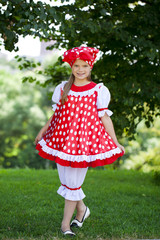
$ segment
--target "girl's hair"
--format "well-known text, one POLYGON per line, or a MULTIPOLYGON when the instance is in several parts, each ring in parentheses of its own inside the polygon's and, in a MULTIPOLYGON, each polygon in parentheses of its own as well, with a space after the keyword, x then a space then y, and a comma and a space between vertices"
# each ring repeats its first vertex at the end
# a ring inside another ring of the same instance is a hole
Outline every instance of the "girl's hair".
MULTIPOLYGON (((67 100, 67 96, 70 90, 73 83, 74 83, 75 77, 73 74, 71 74, 69 80, 68 81, 64 86, 63 92, 61 100, 62 106, 67 100)), ((91 72, 87 78, 89 81, 93 81, 91 79, 91 72)))

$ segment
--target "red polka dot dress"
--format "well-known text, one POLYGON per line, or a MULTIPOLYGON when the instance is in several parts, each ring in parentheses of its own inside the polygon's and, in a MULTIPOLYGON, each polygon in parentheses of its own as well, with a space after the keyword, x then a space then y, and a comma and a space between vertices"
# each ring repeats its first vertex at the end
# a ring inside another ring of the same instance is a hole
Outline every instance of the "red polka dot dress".
POLYGON ((98 84, 91 82, 84 86, 77 86, 73 84, 70 91, 69 90, 68 98, 64 105, 61 104, 61 96, 63 92, 63 88, 66 81, 58 85, 55 90, 52 99, 56 104, 53 105, 53 110, 55 111, 47 131, 43 138, 37 144, 36 148, 39 152, 39 155, 49 160, 54 161, 60 165, 75 168, 82 168, 102 166, 113 163, 117 158, 123 155, 123 154, 106 131, 100 119, 106 112, 109 116, 113 113, 107 108, 110 100, 110 94, 108 89, 102 83, 98 84))

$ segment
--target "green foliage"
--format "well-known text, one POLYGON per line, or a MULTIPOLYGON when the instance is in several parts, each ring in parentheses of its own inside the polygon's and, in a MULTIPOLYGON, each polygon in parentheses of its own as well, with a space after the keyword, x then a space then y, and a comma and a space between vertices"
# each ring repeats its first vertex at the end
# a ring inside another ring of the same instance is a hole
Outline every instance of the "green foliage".
MULTIPOLYGON (((105 85, 109 87, 112 95, 112 99, 110 107, 114 113, 113 119, 117 134, 120 136, 125 128, 126 135, 133 137, 137 125, 144 117, 147 127, 151 124, 155 115, 159 116, 159 105, 160 69, 159 65, 160 55, 160 43, 159 39, 160 31, 160 1, 149 1, 137 2, 128 0, 124 1, 109 1, 103 0, 99 1, 93 0, 78 0, 69 5, 56 6, 54 7, 40 1, 36 3, 33 1, 23 1, 17 0, 11 1, 3 0, 0 4, 1 8, 0 13, 0 33, 4 43, 5 48, 10 51, 16 49, 15 45, 20 35, 24 36, 28 35, 37 36, 46 41, 54 40, 57 42, 49 49, 56 48, 69 48, 81 45, 82 43, 86 43, 90 46, 99 48, 102 54, 100 60, 95 66, 93 72, 93 80, 97 82, 103 81, 105 85)), ((57 78, 62 76, 56 71, 55 78, 46 82, 45 86, 51 82, 57 84, 57 78)), ((50 79, 51 72, 46 72, 47 73, 50 79)), ((36 80, 31 78, 31 82, 36 80)))
POLYGON ((19 35, 22 35, 24 37, 28 35, 37 36, 41 38, 48 39, 52 39, 51 35, 55 30, 55 25, 59 24, 58 20, 60 17, 60 13, 57 11, 51 11, 52 8, 47 4, 43 4, 40 0, 36 3, 33 1, 23 1, 17 0, 11 1, 3 0, 0 4, 1 9, 0 12, 0 29, 1 37, 3 38, 6 50, 12 51, 13 49, 18 50, 15 45, 18 41, 19 35))
POLYGON ((50 102, 47 97, 47 92, 43 88, 43 91, 29 84, 25 84, 25 87, 21 82, 22 74, 17 73, 17 71, 10 73, 6 73, 3 69, 0 72, 0 102, 1 106, 0 113, 0 127, 1 125, 0 134, 1 141, 0 150, 0 166, 7 168, 16 167, 24 168, 26 166, 34 168, 45 168, 48 162, 37 155, 34 144, 34 140, 41 127, 46 123, 47 119, 47 113, 49 109, 43 106, 50 106, 50 102))
POLYGON ((145 126, 144 121, 142 121, 138 126, 137 131, 137 135, 135 139, 136 140, 129 141, 126 139, 123 144, 126 145, 126 153, 124 157, 123 158, 123 163, 121 160, 121 164, 120 168, 131 169, 140 170, 144 172, 154 171, 159 172, 160 172, 160 119, 157 118, 154 122, 153 126, 149 129, 145 126))
POLYGON ((31 69, 41 65, 40 61, 39 63, 38 61, 36 64, 34 60, 30 60, 25 57, 19 57, 18 55, 14 57, 16 58, 14 59, 17 59, 17 62, 21 62, 21 64, 19 64, 19 68, 20 70, 27 69, 31 69))
POLYGON ((34 61, 35 60, 30 60, 25 57, 21 57, 17 56, 18 62, 19 62, 19 66, 18 66, 20 70, 26 70, 30 71, 30 74, 25 75, 22 80, 23 83, 28 81, 29 82, 31 83, 34 82, 38 85, 44 88, 49 87, 49 86, 52 87, 55 85, 56 85, 69 78, 70 73, 71 75, 71 70, 69 66, 67 64, 61 65, 62 60, 61 57, 57 57, 57 61, 55 61, 55 57, 49 61, 42 63, 34 61), (43 82, 42 80, 43 78, 43 82))

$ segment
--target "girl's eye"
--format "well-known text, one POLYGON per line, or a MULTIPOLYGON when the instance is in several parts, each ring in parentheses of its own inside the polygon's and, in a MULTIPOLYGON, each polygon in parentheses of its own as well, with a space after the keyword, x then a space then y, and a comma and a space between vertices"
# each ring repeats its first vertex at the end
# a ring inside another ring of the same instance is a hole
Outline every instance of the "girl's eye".
MULTIPOLYGON (((88 66, 89 65, 84 65, 81 67, 87 68, 88 66)), ((79 67, 79 65, 74 65, 74 67, 79 67)))

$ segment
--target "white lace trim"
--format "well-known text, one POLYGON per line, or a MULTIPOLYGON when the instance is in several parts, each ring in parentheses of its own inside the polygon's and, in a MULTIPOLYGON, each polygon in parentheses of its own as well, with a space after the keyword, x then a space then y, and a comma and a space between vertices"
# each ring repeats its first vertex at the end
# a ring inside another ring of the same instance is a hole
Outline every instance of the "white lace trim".
POLYGON ((112 111, 107 109, 108 110, 103 110, 98 112, 98 115, 100 118, 104 116, 106 112, 108 116, 110 116, 114 113, 112 111))
POLYGON ((100 86, 103 86, 103 83, 100 83, 98 84, 94 87, 92 89, 81 92, 77 92, 70 90, 68 94, 69 95, 77 97, 80 96, 80 97, 87 96, 92 96, 90 95, 94 94, 95 91, 98 91, 100 86))
MULTIPOLYGON (((76 92, 71 90, 69 91, 68 96, 73 96, 78 97, 89 96, 93 95, 95 91, 98 91, 100 86, 103 86, 103 83, 100 83, 98 84, 93 88, 92 89, 81 92, 76 92)), ((61 103, 60 102, 60 98, 59 101, 55 104, 52 105, 52 110, 55 111, 57 107, 57 104, 61 103)), ((64 85, 66 82, 63 82, 63 84, 61 86, 63 90, 64 85)), ((53 101, 53 96, 52 99, 53 101)))
POLYGON ((71 190, 67 188, 66 187, 61 185, 58 190, 57 193, 63 197, 68 200, 75 201, 79 201, 83 199, 84 197, 85 199, 85 195, 82 189, 81 188, 76 190, 71 190))
POLYGON ((118 147, 107 152, 94 155, 88 155, 90 156, 84 155, 73 155, 67 154, 63 152, 61 152, 57 150, 55 150, 47 146, 45 141, 43 139, 39 141, 39 143, 41 146, 43 151, 48 154, 53 156, 58 157, 64 160, 75 162, 75 161, 79 163, 85 161, 89 163, 90 162, 92 162, 98 159, 103 160, 107 158, 109 158, 116 154, 122 153, 120 152, 122 151, 118 147))

